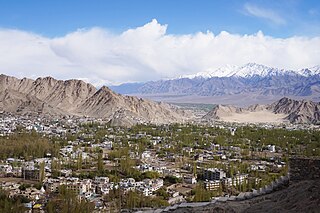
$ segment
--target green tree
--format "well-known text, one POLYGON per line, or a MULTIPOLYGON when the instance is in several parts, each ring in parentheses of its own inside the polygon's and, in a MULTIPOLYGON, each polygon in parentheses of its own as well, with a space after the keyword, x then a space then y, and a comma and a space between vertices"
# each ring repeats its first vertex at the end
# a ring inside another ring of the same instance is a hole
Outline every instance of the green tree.
POLYGON ((75 193, 75 192, 68 190, 65 185, 63 185, 59 187, 59 194, 48 201, 46 208, 46 211, 52 213, 89 213, 93 211, 94 209, 94 204, 84 200, 79 200, 79 199, 75 193))
POLYGON ((26 209, 21 202, 21 199, 18 197, 14 199, 15 198, 9 198, 8 193, 5 191, 1 189, 0 190, 0 212, 7 213, 23 213, 27 210, 26 209))
POLYGON ((211 195, 210 191, 208 191, 204 188, 203 183, 199 182, 196 187, 193 191, 194 197, 193 202, 198 202, 209 201, 211 197, 211 195))
POLYGON ((78 154, 77 163, 77 168, 78 170, 82 169, 82 153, 80 153, 78 154))
POLYGON ((98 172, 103 172, 104 170, 103 160, 102 157, 102 153, 98 153, 97 166, 98 172))
POLYGON ((40 163, 39 172, 39 179, 41 183, 42 183, 45 177, 45 162, 44 161, 40 163))

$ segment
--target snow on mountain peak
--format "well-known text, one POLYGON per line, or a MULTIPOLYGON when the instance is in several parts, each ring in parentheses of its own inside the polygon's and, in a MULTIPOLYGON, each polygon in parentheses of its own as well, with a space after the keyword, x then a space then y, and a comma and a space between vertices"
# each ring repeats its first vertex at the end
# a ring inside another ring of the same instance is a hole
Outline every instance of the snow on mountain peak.
POLYGON ((239 68, 238 66, 232 65, 226 65, 226 66, 219 68, 212 73, 214 73, 213 75, 217 77, 229 77, 233 75, 239 68))
POLYGON ((213 70, 208 70, 204 72, 199 72, 195 74, 193 74, 181 76, 178 78, 187 78, 191 79, 196 78, 200 78, 223 77, 242 77, 246 78, 256 76, 264 77, 269 76, 277 76, 286 74, 293 75, 297 75, 310 76, 320 74, 320 66, 316 66, 309 68, 303 69, 299 71, 288 70, 270 67, 263 65, 255 63, 248 63, 243 66, 226 65, 226 66, 213 70))
POLYGON ((191 79, 196 78, 209 78, 213 77, 210 72, 199 72, 195 74, 193 74, 180 76, 179 79, 182 78, 187 78, 191 79))
POLYGON ((310 76, 320 74, 320 66, 319 65, 309 68, 307 68, 303 69, 298 72, 300 75, 306 76, 310 76))
POLYGON ((264 77, 270 75, 277 75, 283 71, 283 70, 278 69, 276 68, 268 67, 264 65, 253 63, 249 63, 239 68, 238 71, 235 72, 233 76, 240 77, 251 77, 255 75, 264 77))
POLYGON ((187 78, 191 79, 196 78, 203 78, 220 77, 229 77, 233 75, 235 71, 240 67, 232 65, 231 65, 227 65, 225 66, 220 68, 213 70, 215 69, 209 69, 203 72, 199 72, 195 74, 185 75, 178 77, 181 78, 187 78))

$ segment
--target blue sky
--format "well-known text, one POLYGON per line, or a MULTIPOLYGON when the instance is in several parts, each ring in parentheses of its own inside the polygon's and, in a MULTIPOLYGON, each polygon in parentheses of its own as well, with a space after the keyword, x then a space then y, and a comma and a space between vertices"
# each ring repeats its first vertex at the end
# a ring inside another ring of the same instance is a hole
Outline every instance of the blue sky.
POLYGON ((246 34, 251 34, 261 30, 265 34, 276 37, 288 37, 296 35, 314 36, 320 34, 320 1, 316 0, 248 0, 246 1, 238 0, 129 0, 50 0, 0 0, 0 27, 5 28, 11 28, 29 31, 51 37, 60 36, 80 28, 90 28, 96 26, 102 27, 114 32, 120 32, 127 29, 137 27, 149 22, 155 18, 161 23, 169 25, 167 33, 180 34, 194 33, 200 31, 205 32, 209 30, 215 33, 222 31, 227 31, 231 33, 246 34))
POLYGON ((320 65, 320 0, 163 0, 118 0, 114 1, 100 0, 0 0, 0 73, 20 77, 36 78, 42 76, 52 76, 59 79, 77 78, 90 82, 97 86, 115 84, 126 82, 136 82, 171 78, 203 72, 209 73, 229 65, 241 66, 247 63, 256 63, 279 68, 296 70, 320 65))

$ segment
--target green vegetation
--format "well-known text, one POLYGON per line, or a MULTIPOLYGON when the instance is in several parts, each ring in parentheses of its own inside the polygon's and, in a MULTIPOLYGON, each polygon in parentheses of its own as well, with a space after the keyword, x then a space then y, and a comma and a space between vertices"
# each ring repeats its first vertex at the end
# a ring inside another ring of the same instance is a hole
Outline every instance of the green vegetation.
POLYGON ((63 185, 59 187, 59 194, 49 200, 46 207, 46 211, 49 213, 71 213, 69 212, 76 213, 85 213, 92 212, 94 209, 94 204, 84 200, 79 200, 74 192, 66 189, 66 186, 63 185))
POLYGON ((155 208, 160 207, 167 206, 169 205, 167 201, 162 196, 154 197, 145 196, 142 194, 138 192, 134 191, 130 191, 126 193, 124 193, 120 190, 111 190, 109 194, 104 197, 105 202, 110 202, 114 204, 114 209, 125 209, 125 208, 129 209, 136 208, 151 207, 155 208))
POLYGON ((9 136, 0 137, 0 160, 6 159, 10 157, 17 158, 23 158, 27 160, 44 157, 47 153, 51 153, 53 156, 57 156, 59 152, 60 146, 49 142, 49 139, 41 136, 35 132, 30 133, 25 132, 21 133, 16 133, 9 136))
POLYGON ((1 189, 0 190, 0 212, 7 213, 24 213, 26 210, 22 203, 22 202, 26 200, 21 197, 9 198, 8 193, 7 193, 1 189))
MULTIPOLYGON (((178 177, 187 177, 194 174, 199 183, 195 186, 188 186, 187 200, 193 202, 208 201, 217 196, 227 193, 233 195, 266 185, 282 175, 288 174, 288 158, 293 155, 310 156, 320 156, 320 131, 306 130, 268 129, 252 126, 237 127, 235 135, 231 136, 229 128, 211 127, 198 125, 178 124, 157 126, 153 125, 137 125, 130 128, 112 127, 93 122, 81 125, 79 130, 59 136, 44 136, 33 131, 25 133, 22 128, 16 133, 0 138, 0 160, 4 160, 10 157, 28 160, 45 157, 48 152, 52 155, 51 169, 53 178, 61 177, 61 169, 71 169, 73 177, 93 179, 98 176, 108 177, 116 186, 122 178, 133 178, 137 181, 160 178, 164 179, 164 186, 155 192, 153 196, 144 196, 140 191, 123 191, 119 189, 111 190, 109 195, 105 196, 104 200, 115 211, 125 208, 158 207, 168 205, 169 193, 165 188, 173 184, 178 187, 185 184, 183 178, 177 178, 175 173, 179 173, 178 177), (204 189, 204 172, 205 168, 216 168, 224 170, 228 176, 234 181, 239 174, 247 174, 248 180, 240 184, 233 182, 235 186, 222 185, 211 191, 204 189), (161 173, 153 171, 140 171, 137 166, 142 165, 156 166, 155 162, 165 166, 170 171, 161 173), (112 147, 91 146, 105 141, 113 141, 112 147), (66 147, 72 151, 59 155, 60 147, 68 145, 73 147, 66 147), (268 145, 276 145, 276 152, 272 153, 268 150, 268 145), (263 163, 264 168, 254 169, 250 167, 263 163), (145 151, 153 157, 142 157, 145 151)), ((46 207, 46 212, 92 212, 93 204, 86 201, 80 201, 73 192, 61 187, 58 194, 52 193, 52 197, 46 207)), ((5 193, 1 192, 0 201, 0 212, 20 212, 16 208, 21 207, 21 199, 8 199, 5 193)), ((40 183, 33 186, 39 189, 44 178, 45 163, 41 163, 35 166, 40 170, 40 183)), ((22 184, 19 190, 25 190, 32 185, 22 184)), ((12 162, 13 167, 21 166, 21 162, 12 162)))
POLYGON ((222 195, 222 188, 221 188, 218 190, 209 191, 205 189, 202 182, 199 182, 196 187, 196 188, 192 190, 191 195, 194 195, 193 202, 205 202, 210 201, 212 197, 214 197, 222 195))

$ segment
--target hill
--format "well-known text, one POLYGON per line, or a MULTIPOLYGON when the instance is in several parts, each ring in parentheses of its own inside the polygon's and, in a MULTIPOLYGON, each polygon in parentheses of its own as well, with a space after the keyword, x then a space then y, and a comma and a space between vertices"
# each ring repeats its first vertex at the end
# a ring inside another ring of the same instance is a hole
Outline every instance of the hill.
POLYGON ((4 111, 18 114, 51 115, 86 116, 106 119, 116 125, 130 126, 136 123, 154 123, 159 124, 177 122, 183 122, 192 116, 181 110, 168 104, 155 102, 135 97, 121 95, 114 92, 107 87, 97 89, 92 85, 79 80, 57 80, 51 77, 39 78, 35 80, 25 78, 21 79, 4 75, 0 75, 0 111, 4 111))

